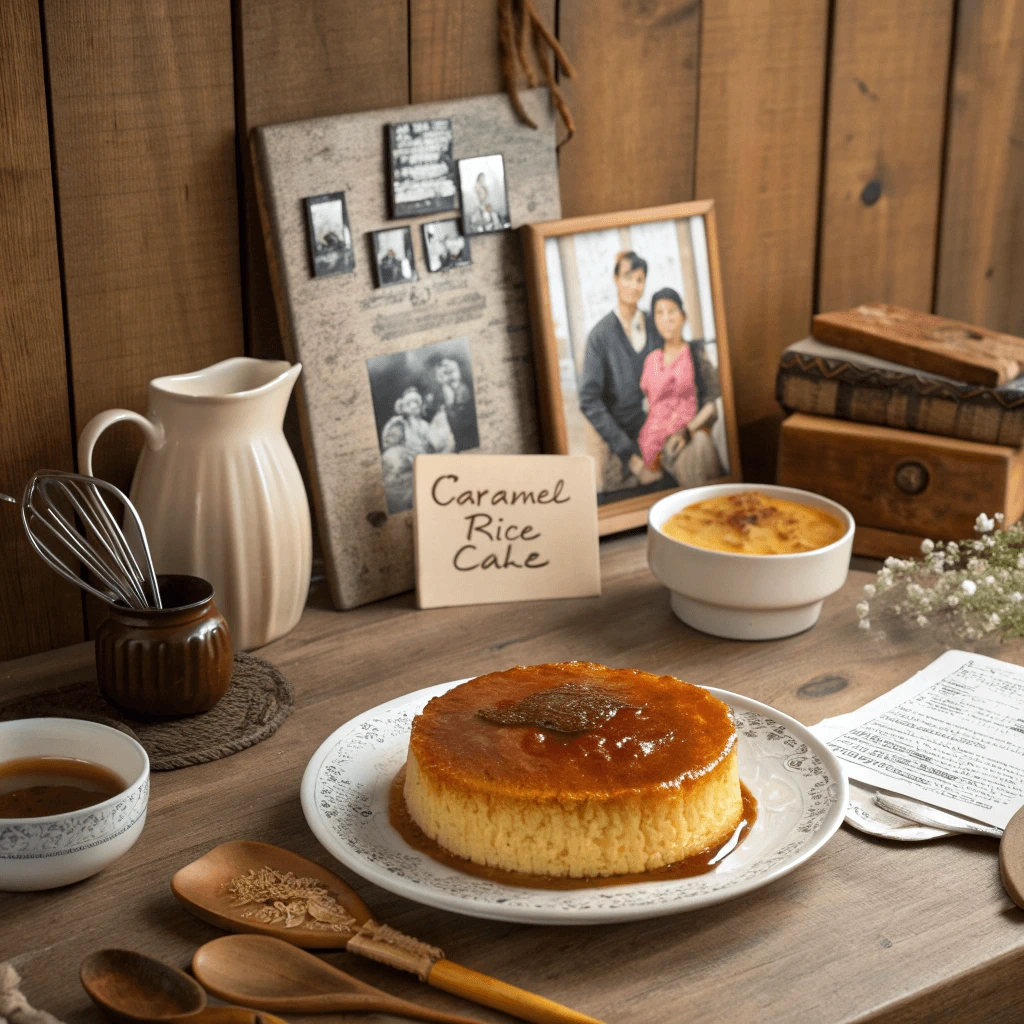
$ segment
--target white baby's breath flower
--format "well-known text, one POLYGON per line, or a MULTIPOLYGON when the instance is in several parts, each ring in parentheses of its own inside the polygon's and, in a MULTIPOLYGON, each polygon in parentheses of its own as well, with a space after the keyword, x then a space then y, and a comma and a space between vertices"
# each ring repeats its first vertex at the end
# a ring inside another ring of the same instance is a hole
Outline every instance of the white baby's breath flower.
POLYGON ((884 568, 891 570, 901 568, 903 565, 902 561, 894 556, 889 556, 883 561, 884 568))
POLYGON ((1024 596, 1020 592, 1014 591, 1009 595, 1009 599, 1011 603, 1019 603, 1024 600, 1024 596))
POLYGON ((1018 555, 1016 561, 1016 565, 1017 569, 1024 569, 1024 553, 1018 555))
POLYGON ((907 585, 906 590, 907 595, 916 598, 923 596, 924 590, 922 586, 916 583, 911 583, 907 585))
POLYGON ((916 623, 921 627, 924 627, 928 625, 928 619, 923 615, 919 614, 916 619, 916 623))
POLYGON ((993 626, 997 626, 1001 623, 1000 617, 997 613, 993 612, 989 617, 989 621, 993 626))
POLYGON ((980 534, 990 533, 995 528, 995 520, 986 515, 983 511, 976 518, 974 529, 980 534))
POLYGON ((992 575, 987 575, 984 579, 985 584, 989 585, 993 585, 995 582, 995 577, 992 575))
POLYGON ((950 595, 947 599, 947 605, 952 608, 958 607, 959 602, 959 598, 955 595, 950 595))
POLYGON ((976 573, 980 571, 984 564, 982 560, 975 557, 973 557, 968 560, 966 568, 969 572, 976 573))
POLYGON ((974 595, 977 590, 977 584, 972 580, 966 579, 962 582, 961 586, 964 592, 968 595, 974 595))
POLYGON ((935 549, 935 543, 930 539, 926 538, 922 540, 920 547, 922 553, 926 555, 931 554, 935 549))
POLYGON ((976 540, 970 543, 974 551, 984 551, 985 547, 985 543, 981 540, 976 540))
POLYGON ((870 619, 866 618, 862 618, 858 623, 858 627, 863 630, 870 630, 870 619))
POLYGON ((898 604, 893 607, 894 614, 899 615, 902 613, 902 606, 898 604))
POLYGON ((869 597, 873 597, 877 594, 877 589, 875 585, 870 583, 863 586, 864 593, 869 597))
POLYGON ((856 611, 859 618, 864 619, 869 615, 870 608, 867 601, 861 601, 856 606, 856 611))
POLYGON ((955 541, 950 541, 946 546, 947 554, 956 554, 959 550, 959 544, 955 541))
POLYGON ((993 517, 996 522, 1001 523, 1004 521, 1004 514, 1000 512, 996 512, 993 517))

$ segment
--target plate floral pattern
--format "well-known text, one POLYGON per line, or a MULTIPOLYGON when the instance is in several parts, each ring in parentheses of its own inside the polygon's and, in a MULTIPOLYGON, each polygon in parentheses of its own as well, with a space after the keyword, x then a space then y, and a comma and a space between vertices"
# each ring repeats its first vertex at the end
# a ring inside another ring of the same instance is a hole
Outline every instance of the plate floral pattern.
POLYGON ((740 776, 758 801, 759 815, 749 835, 729 857, 708 874, 675 880, 566 891, 512 887, 458 872, 409 847, 388 821, 388 795, 392 780, 405 761, 412 720, 430 699, 465 681, 460 680, 417 691, 372 709, 337 729, 320 747, 307 766, 301 785, 302 810, 314 834, 330 853, 356 873, 390 891, 425 904, 478 917, 543 924, 579 924, 641 919, 693 909, 728 900, 775 880, 804 862, 831 837, 843 820, 849 788, 838 759, 799 722, 749 698, 709 687, 710 692, 730 705, 737 726, 740 776))

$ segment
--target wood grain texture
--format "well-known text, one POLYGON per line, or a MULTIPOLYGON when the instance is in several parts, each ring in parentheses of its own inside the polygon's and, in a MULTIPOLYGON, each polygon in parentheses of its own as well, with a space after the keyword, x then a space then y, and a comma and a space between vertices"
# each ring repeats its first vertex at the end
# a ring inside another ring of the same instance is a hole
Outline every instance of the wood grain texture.
MULTIPOLYGON (((63 247, 72 381, 78 428, 106 407, 125 407, 145 412, 147 380, 161 374, 194 370, 243 351, 234 128, 233 70, 229 5, 198 0, 158 0, 142 5, 125 0, 97 0, 87 5, 44 0, 53 106, 53 133, 63 247)), ((95 464, 97 474, 127 488, 141 443, 137 431, 120 427, 100 445, 95 464)))
MULTIPOLYGON (((266 254, 256 202, 248 140, 251 130, 265 125, 392 106, 409 102, 408 10, 406 0, 375 0, 371 3, 358 3, 353 0, 233 0, 236 8, 238 76, 238 125, 245 196, 245 251, 243 255, 247 285, 248 345, 252 355, 267 358, 283 358, 283 348, 274 306, 266 254)), ((293 446, 298 435, 293 419, 286 429, 293 446)))
POLYGON ((841 309, 864 302, 882 301, 925 311, 932 307, 947 90, 954 0, 905 0, 896 6, 886 0, 837 0, 833 12, 817 304, 819 310, 841 309))
POLYGON ((772 474, 780 414, 774 398, 774 382, 780 351, 808 333, 812 311, 828 11, 828 0, 710 0, 703 6, 695 196, 715 199, 726 312, 730 329, 735 393, 745 477, 764 478, 772 474))
POLYGON ((993 388, 1011 381, 1024 371, 1024 338, 996 332, 986 328, 904 308, 882 304, 869 304, 846 310, 816 314, 812 322, 813 335, 818 340, 841 348, 887 360, 900 366, 915 368, 963 382, 993 388))
MULTIPOLYGON (((29 1000, 72 1024, 101 1024, 77 980, 78 965, 88 952, 113 945, 134 948, 184 969, 198 945, 223 934, 181 909, 167 884, 175 871, 222 841, 247 838, 280 844, 337 871, 356 888, 377 919, 443 948, 448 958, 612 1023, 659 1024, 678 1021, 683 1005, 687 1024, 745 1024, 782 1019, 822 1023, 1011 1020, 1019 1013, 1019 971, 1024 949, 1023 917, 1001 890, 993 841, 961 837, 917 845, 884 843, 843 827, 818 854, 784 879, 721 906, 641 922, 578 928, 520 926, 475 919, 428 908, 378 889, 332 861, 303 823, 298 794, 300 776, 315 749, 339 724, 384 701, 426 685, 509 667, 579 656, 660 672, 750 695, 808 723, 852 710, 909 677, 943 652, 929 630, 863 632, 853 609, 872 573, 853 571, 844 590, 826 600, 819 625, 801 636, 753 645, 695 634, 672 616, 667 594, 647 570, 643 536, 633 535, 602 543, 602 598, 416 612, 408 595, 337 616, 318 593, 295 631, 262 651, 286 674, 296 689, 296 710, 272 738, 225 760, 154 776, 147 825, 137 846, 111 868, 81 884, 45 894, 0 894, 0 949, 13 957, 29 1000), (829 686, 807 686, 828 676, 829 686)), ((397 996, 497 1024, 509 1018, 423 985, 412 977, 343 953, 327 960, 397 996)), ((0 667, 0 679, 17 691, 50 687, 59 667, 51 654, 24 666, 0 667)), ((1022 664, 1024 648, 1017 642, 985 651, 1022 664)), ((297 1024, 314 1024, 315 1018, 288 1015, 297 1024)))
MULTIPOLYGON (((478 0, 409 0, 409 58, 410 102, 417 103, 501 92, 504 88, 500 62, 497 4, 478 0)), ((543 22, 554 32, 555 0, 540 0, 534 5, 543 22)), ((526 79, 521 79, 522 88, 526 88, 526 79)), ((538 71, 538 83, 543 81, 538 71)))
POLYGON ((1024 334, 1024 290, 1020 286, 1020 269, 1024 256, 1024 2, 1020 0, 960 0, 958 10, 947 147, 939 261, 935 309, 938 313, 1016 334, 1024 334))
MULTIPOLYGON (((1024 450, 795 413, 784 421, 781 434, 778 468, 778 482, 825 495, 847 507, 859 526, 954 541, 973 536, 973 524, 979 512, 1004 512, 1006 525, 1016 522, 1024 511, 1024 450)), ((859 554, 874 553, 864 548, 859 554)))
MULTIPOLYGON (((560 84, 574 116, 578 133, 559 153, 563 211, 566 216, 580 216, 682 202, 694 198, 694 161, 698 68, 700 57, 701 4, 692 0, 652 0, 645 2, 610 0, 564 3, 559 10, 559 39, 579 72, 575 80, 563 78, 560 84)), ((697 192, 701 198, 718 198, 714 191, 697 192)))
MULTIPOLYGON (((46 105, 43 53, 37 0, 0 0, 0 175, 4 208, 0 227, 0 489, 19 498, 31 473, 40 468, 72 469, 72 431, 66 379, 65 346, 46 105)), ((83 639, 82 603, 79 592, 46 567, 27 543, 16 508, 5 504, 0 510, 0 657, 8 659, 83 639)))
POLYGON ((911 534, 857 525, 855 532, 853 549, 855 555, 869 558, 884 559, 891 556, 902 558, 920 557, 921 551, 921 543, 924 537, 911 534))

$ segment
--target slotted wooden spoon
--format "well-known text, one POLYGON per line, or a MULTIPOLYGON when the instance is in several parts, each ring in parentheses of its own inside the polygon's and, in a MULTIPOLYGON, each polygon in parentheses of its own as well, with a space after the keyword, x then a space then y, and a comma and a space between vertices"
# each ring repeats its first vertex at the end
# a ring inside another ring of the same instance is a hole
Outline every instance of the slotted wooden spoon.
POLYGON ((246 841, 224 843, 175 873, 171 883, 173 893, 186 909, 204 921, 231 932, 270 936, 304 949, 344 949, 419 975, 429 985, 536 1024, 602 1024, 596 1019, 535 994, 442 958, 424 964, 422 957, 403 955, 402 950, 358 938, 354 932, 320 931, 303 925, 286 929, 284 923, 266 924, 242 916, 252 907, 233 907, 225 889, 229 881, 265 867, 319 880, 353 919, 356 931, 368 923, 374 924, 370 909, 342 878, 305 857, 273 845, 246 841))

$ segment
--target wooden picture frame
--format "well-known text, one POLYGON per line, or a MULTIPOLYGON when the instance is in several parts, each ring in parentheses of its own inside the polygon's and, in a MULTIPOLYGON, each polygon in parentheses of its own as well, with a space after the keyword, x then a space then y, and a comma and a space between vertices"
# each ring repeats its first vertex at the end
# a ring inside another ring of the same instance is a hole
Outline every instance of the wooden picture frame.
POLYGON ((595 457, 599 504, 599 532, 604 535, 643 525, 652 503, 683 486, 740 480, 738 436, 729 359, 713 201, 705 200, 630 211, 529 224, 521 228, 532 322, 542 430, 546 451, 557 454, 589 454, 595 457), (663 355, 649 365, 646 358, 665 345, 649 307, 652 297, 662 290, 673 292, 658 299, 658 324, 674 332, 673 308, 684 310, 681 331, 690 360, 679 364, 670 383, 663 355), (615 408, 628 423, 619 423, 598 393, 597 374, 612 361, 611 377, 623 366, 629 379, 612 381, 630 393, 628 403, 615 408), (632 344, 623 323, 619 270, 633 278, 633 296, 640 284, 642 264, 643 288, 630 321, 632 344), (657 404, 653 419, 647 406, 639 413, 635 397, 643 371, 657 404), (710 401, 716 404, 700 418, 711 421, 691 434, 684 422, 695 402, 694 422, 710 401), (631 441, 641 463, 626 454, 624 437, 631 441), (675 428, 663 445, 659 439, 668 425, 675 428), (617 455, 598 428, 617 443, 617 455), (630 467, 642 466, 645 483, 630 467), (691 378, 693 398, 683 393, 691 378), (677 470, 681 483, 662 463, 677 470), (598 319, 597 310, 612 308, 598 319))

